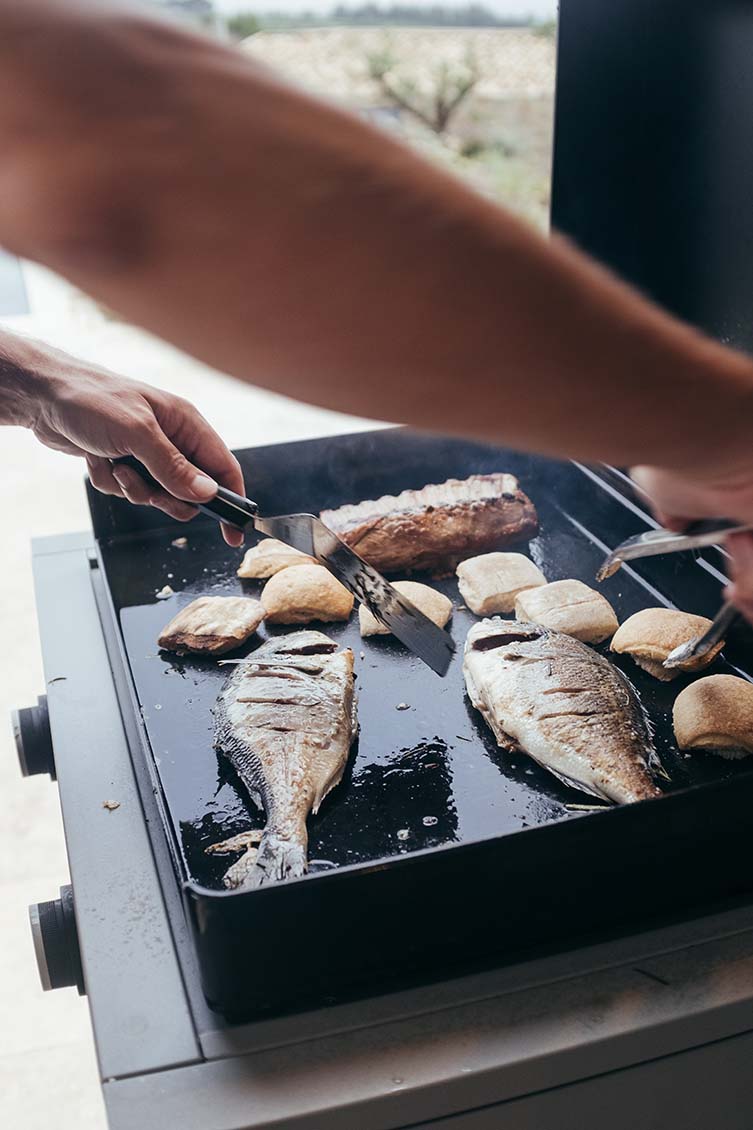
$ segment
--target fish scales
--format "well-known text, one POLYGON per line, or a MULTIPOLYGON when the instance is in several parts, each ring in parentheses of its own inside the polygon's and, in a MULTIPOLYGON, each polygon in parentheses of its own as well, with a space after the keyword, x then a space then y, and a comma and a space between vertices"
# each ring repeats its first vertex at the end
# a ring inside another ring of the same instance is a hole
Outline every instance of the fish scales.
POLYGON ((267 821, 258 850, 251 848, 228 870, 224 880, 226 887, 256 887, 306 873, 307 818, 341 780, 357 728, 352 650, 339 651, 333 641, 318 631, 303 631, 269 640, 235 668, 222 689, 215 708, 215 747, 228 758, 253 800, 264 809, 267 821))
POLYGON ((522 750, 566 784, 606 800, 624 803, 660 795, 648 769, 658 763, 649 723, 633 688, 623 673, 589 647, 571 637, 536 625, 496 618, 482 621, 470 630, 465 647, 464 672, 469 697, 493 731, 499 745, 510 750, 522 750))

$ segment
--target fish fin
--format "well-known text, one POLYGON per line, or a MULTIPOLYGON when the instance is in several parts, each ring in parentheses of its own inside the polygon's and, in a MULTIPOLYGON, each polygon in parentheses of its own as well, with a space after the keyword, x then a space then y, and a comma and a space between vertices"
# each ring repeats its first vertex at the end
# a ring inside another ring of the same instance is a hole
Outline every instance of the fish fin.
POLYGON ((498 747, 508 753, 514 754, 524 752, 518 742, 512 737, 504 731, 495 726, 494 733, 498 747))
POLYGON ((578 812, 590 812, 603 811, 609 806, 601 804, 565 804, 564 806, 567 811, 578 812))
POLYGON ((240 851, 245 851, 251 847, 255 847, 261 840, 263 833, 260 829, 253 829, 241 833, 222 841, 210 845, 204 849, 206 854, 231 854, 240 851))
POLYGON ((249 847, 240 858, 227 871, 223 877, 223 885, 229 889, 235 889, 247 885, 249 877, 253 871, 258 853, 258 849, 254 847, 249 847))
POLYGON ((320 791, 318 791, 313 800, 311 811, 312 815, 316 815, 321 805, 326 798, 340 783, 344 774, 347 764, 346 760, 340 767, 323 785, 320 791))
POLYGON ((545 765, 537 761, 538 764, 568 788, 594 797, 612 806, 616 803, 614 800, 594 786, 588 786, 581 782, 553 768, 548 764, 545 765))
POLYGON ((223 881, 226 887, 236 888, 255 889, 268 884, 302 876, 307 871, 307 859, 306 844, 300 841, 282 838, 273 832, 265 832, 257 852, 249 851, 227 871, 223 881))
POLYGON ((646 762, 650 772, 654 775, 668 782, 672 780, 659 755, 652 742, 646 752, 646 762))

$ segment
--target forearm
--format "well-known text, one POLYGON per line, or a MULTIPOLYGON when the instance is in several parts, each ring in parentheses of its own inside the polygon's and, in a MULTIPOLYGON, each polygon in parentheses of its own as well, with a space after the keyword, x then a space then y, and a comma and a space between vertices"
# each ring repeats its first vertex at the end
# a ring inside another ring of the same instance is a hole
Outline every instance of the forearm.
POLYGON ((52 351, 47 352, 44 347, 35 342, 9 333, 0 329, 0 425, 13 425, 31 427, 36 419, 42 397, 46 394, 51 376, 52 351))
MULTIPOLYGON (((671 320, 560 241, 545 242, 513 218, 358 120, 289 89, 233 51, 151 22, 105 20, 47 0, 26 0, 24 15, 11 14, 2 69, 7 95, 0 102, 0 138, 32 138, 9 145, 0 218, 0 239, 47 263, 141 324, 221 369, 291 396, 354 413, 490 438, 550 453, 682 467, 692 464, 707 434, 726 434, 734 451, 748 438, 753 398, 752 364, 671 320), (46 38, 30 33, 27 13, 46 9, 46 38), (682 404, 683 428, 667 426, 682 404), (31 49, 13 52, 14 34, 31 49), (24 80, 13 71, 23 58, 24 80)), ((0 33, 3 17, 13 0, 0 0, 0 33)))

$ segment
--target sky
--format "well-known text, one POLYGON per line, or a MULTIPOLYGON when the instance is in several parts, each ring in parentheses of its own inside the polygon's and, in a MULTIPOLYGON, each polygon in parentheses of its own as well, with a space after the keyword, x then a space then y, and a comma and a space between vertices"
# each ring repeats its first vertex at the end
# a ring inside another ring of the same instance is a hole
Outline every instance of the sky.
MULTIPOLYGON (((225 14, 231 14, 242 11, 259 12, 273 11, 298 13, 304 10, 321 12, 331 10, 340 1, 346 6, 357 6, 362 0, 214 0, 215 9, 225 14)), ((531 15, 537 18, 546 18, 556 15, 556 0, 479 0, 487 7, 498 15, 505 16, 531 15)), ((460 0, 454 6, 452 0, 406 0, 406 2, 430 5, 437 3, 444 4, 448 7, 461 6, 467 0, 460 0)), ((400 0, 376 0, 381 4, 387 6, 400 0)))

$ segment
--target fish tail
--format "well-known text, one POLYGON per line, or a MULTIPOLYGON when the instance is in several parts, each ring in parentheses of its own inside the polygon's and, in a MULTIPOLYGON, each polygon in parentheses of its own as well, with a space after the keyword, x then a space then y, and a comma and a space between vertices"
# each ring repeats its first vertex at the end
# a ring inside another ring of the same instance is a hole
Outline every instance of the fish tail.
POLYGON ((248 851, 226 874, 224 880, 225 887, 255 889, 267 884, 302 876, 307 871, 307 844, 305 838, 285 836, 272 828, 265 832, 257 851, 248 851))
POLYGON ((302 876, 307 871, 307 845, 305 840, 287 838, 280 835, 273 829, 265 834, 260 844, 254 867, 248 878, 248 886, 258 887, 268 883, 302 876))

